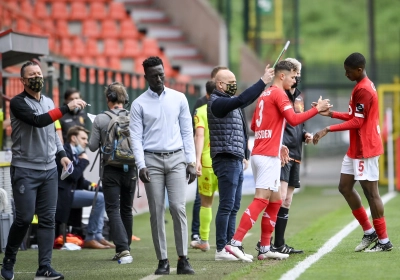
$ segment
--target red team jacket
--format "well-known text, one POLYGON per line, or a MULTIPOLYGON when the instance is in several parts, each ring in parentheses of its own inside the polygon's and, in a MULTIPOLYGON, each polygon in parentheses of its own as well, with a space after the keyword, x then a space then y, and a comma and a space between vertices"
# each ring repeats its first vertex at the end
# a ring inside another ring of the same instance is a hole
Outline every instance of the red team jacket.
POLYGON ((306 121, 319 113, 315 107, 305 112, 296 114, 293 109, 292 105, 286 93, 281 89, 275 86, 271 86, 261 94, 257 102, 257 105, 252 119, 251 128, 255 133, 255 138, 254 147, 252 151, 252 155, 260 155, 276 157, 279 156, 285 125, 285 119, 290 125, 295 126, 306 121))
POLYGON ((349 130, 350 140, 350 144, 347 153, 348 156, 353 159, 371 158, 383 154, 383 147, 380 133, 379 120, 379 109, 378 98, 374 84, 367 76, 354 86, 349 104, 349 112, 347 113, 333 112, 332 117, 346 121, 343 123, 330 126, 330 131, 338 131, 349 130))

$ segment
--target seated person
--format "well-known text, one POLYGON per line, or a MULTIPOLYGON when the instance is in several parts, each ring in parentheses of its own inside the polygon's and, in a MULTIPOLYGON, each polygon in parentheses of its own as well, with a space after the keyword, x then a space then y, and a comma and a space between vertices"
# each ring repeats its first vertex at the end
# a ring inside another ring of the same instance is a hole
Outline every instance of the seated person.
MULTIPOLYGON (((56 223, 67 223, 68 221, 71 209, 84 207, 92 205, 95 194, 93 190, 93 184, 85 179, 83 175, 85 168, 90 164, 85 149, 88 142, 88 132, 83 126, 73 126, 68 131, 64 148, 67 155, 73 164, 74 168, 73 172, 65 179, 61 180, 62 167, 58 162, 57 165, 59 175, 58 192, 58 197, 56 213, 56 223)), ((104 219, 105 206, 104 197, 102 192, 98 192, 96 203, 89 218, 87 229, 87 233, 84 242, 84 248, 100 249, 115 248, 115 245, 105 240, 102 234, 104 219)))

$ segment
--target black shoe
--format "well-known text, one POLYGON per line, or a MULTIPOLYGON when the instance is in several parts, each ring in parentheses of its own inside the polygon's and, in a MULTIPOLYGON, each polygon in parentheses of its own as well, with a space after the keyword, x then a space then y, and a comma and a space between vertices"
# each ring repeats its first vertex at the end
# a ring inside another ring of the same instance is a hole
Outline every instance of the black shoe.
POLYGON ((285 254, 300 254, 304 253, 303 250, 297 250, 292 247, 291 247, 286 244, 283 245, 279 247, 277 247, 271 246, 271 251, 276 252, 282 253, 285 254))
POLYGON ((193 274, 195 273, 193 269, 188 261, 189 259, 185 257, 181 257, 178 259, 177 268, 177 274, 193 274))
POLYGON ((155 271, 155 275, 166 275, 170 274, 170 267, 168 259, 163 259, 165 260, 159 260, 159 262, 157 270, 155 271))
POLYGON ((382 245, 379 241, 370 249, 365 250, 365 252, 376 252, 387 251, 391 251, 393 248, 393 246, 391 242, 389 240, 387 243, 383 244, 382 245))
POLYGON ((13 259, 7 258, 9 259, 4 258, 1 271, 1 278, 7 280, 13 280, 14 278, 14 272, 13 270, 15 262, 15 259, 13 259))
MULTIPOLYGON (((261 241, 259 240, 256 245, 256 246, 255 250, 258 251, 260 251, 260 245, 261 241)), ((270 246, 273 247, 273 238, 271 235, 270 242, 270 246)))
POLYGON ((64 276, 60 273, 54 270, 50 265, 45 265, 47 266, 42 266, 38 269, 34 278, 34 280, 38 280, 55 279, 64 279, 64 276))
POLYGON ((374 231, 373 233, 368 235, 364 234, 360 244, 355 248, 355 252, 360 252, 367 248, 373 243, 377 241, 378 239, 377 233, 374 231))

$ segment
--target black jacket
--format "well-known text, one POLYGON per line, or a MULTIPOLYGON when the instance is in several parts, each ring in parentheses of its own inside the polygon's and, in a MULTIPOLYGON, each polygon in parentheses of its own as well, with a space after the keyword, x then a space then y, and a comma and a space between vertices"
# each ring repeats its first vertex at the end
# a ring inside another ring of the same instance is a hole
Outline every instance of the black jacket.
POLYGON ((67 141, 66 136, 67 138, 67 133, 70 128, 77 125, 80 126, 85 127, 85 121, 87 117, 87 116, 86 112, 82 111, 81 111, 77 114, 72 113, 71 111, 67 113, 59 120, 61 125, 63 138, 63 142, 66 143, 67 141))
POLYGON ((74 169, 72 173, 66 179, 62 180, 60 179, 63 167, 59 161, 57 161, 57 168, 59 176, 58 183, 58 197, 56 213, 56 221, 59 223, 67 223, 70 213, 74 192, 77 189, 86 189, 90 186, 91 182, 85 179, 83 174, 85 169, 89 164, 88 160, 80 158, 78 163, 75 162, 73 158, 73 152, 70 143, 64 143, 64 149, 68 157, 73 163, 74 169))
POLYGON ((265 84, 261 79, 256 83, 247 89, 241 94, 235 97, 232 97, 225 93, 217 90, 214 90, 209 99, 207 109, 207 115, 210 134, 210 142, 211 158, 214 158, 218 154, 229 154, 237 157, 240 159, 249 158, 247 146, 248 137, 247 132, 247 125, 241 109, 242 109, 255 101, 261 94, 265 88, 265 84))
MULTIPOLYGON (((302 144, 305 140, 306 131, 304 128, 304 123, 298 125, 294 127, 287 123, 286 125, 283 137, 283 145, 287 146, 289 150, 289 156, 294 159, 300 161, 302 153, 302 144)), ((304 101, 301 96, 301 92, 296 88, 293 96, 290 91, 286 90, 286 93, 293 106, 295 112, 300 113, 304 112, 304 101)))

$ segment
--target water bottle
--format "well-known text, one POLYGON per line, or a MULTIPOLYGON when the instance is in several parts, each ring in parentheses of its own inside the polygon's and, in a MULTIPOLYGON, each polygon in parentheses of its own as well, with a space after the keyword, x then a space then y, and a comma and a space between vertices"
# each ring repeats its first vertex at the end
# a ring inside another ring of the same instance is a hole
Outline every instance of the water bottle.
POLYGON ((12 153, 10 149, 8 148, 7 147, 5 154, 5 161, 7 162, 11 162, 12 157, 12 153))
POLYGON ((132 256, 125 256, 127 257, 122 257, 118 260, 118 264, 127 264, 132 263, 133 259, 132 256))

